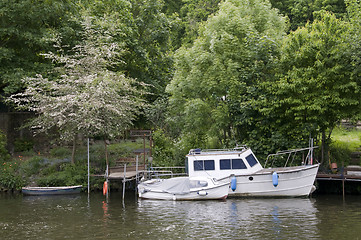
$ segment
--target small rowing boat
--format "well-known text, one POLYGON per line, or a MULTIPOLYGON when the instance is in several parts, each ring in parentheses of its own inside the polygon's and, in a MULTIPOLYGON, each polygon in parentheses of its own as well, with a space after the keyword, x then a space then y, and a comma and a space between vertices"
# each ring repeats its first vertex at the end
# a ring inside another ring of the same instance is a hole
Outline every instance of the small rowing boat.
POLYGON ((51 187, 23 187, 22 189, 22 193, 26 195, 56 195, 71 194, 75 194, 80 193, 81 189, 82 189, 82 185, 79 185, 75 186, 71 186, 51 187))

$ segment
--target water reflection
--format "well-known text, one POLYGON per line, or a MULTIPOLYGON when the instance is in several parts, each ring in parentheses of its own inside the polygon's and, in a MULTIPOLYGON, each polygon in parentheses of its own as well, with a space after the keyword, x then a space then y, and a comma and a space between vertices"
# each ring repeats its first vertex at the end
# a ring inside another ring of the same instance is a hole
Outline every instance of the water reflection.
POLYGON ((181 238, 180 234, 187 233, 186 238, 194 239, 198 237, 204 239, 225 238, 232 239, 236 235, 238 239, 261 238, 293 238, 295 230, 297 231, 297 238, 308 238, 310 231, 317 235, 317 220, 316 215, 317 211, 312 200, 308 199, 228 199, 224 202, 211 201, 203 202, 165 202, 140 200, 138 203, 138 212, 147 219, 152 219, 152 223, 154 227, 153 233, 162 235, 163 230, 171 231, 172 236, 176 236, 181 238))
POLYGON ((352 198, 347 196, 345 202, 338 196, 320 197, 313 199, 228 199, 224 201, 191 201, 187 202, 165 201, 139 200, 129 194, 125 200, 125 207, 123 207, 121 194, 112 194, 108 201, 100 194, 74 196, 25 197, 21 195, 14 197, 0 196, 0 239, 148 239, 270 239, 357 239, 361 234, 361 230, 358 225, 361 221, 361 197, 352 198))

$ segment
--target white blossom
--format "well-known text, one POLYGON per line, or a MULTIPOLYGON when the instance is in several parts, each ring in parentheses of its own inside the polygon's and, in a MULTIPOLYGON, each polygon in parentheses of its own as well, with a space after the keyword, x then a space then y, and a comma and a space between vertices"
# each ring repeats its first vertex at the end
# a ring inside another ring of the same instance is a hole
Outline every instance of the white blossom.
POLYGON ((56 44, 60 50, 56 53, 49 52, 43 56, 50 59, 56 64, 55 71, 56 79, 48 79, 39 74, 34 77, 22 79, 27 87, 24 92, 12 95, 9 99, 20 107, 37 113, 36 117, 31 123, 32 128, 39 132, 47 132, 54 127, 58 129, 62 138, 68 140, 78 133, 82 133, 87 136, 103 136, 109 138, 115 137, 130 126, 143 105, 142 97, 145 93, 144 85, 118 72, 111 71, 109 67, 121 63, 120 58, 123 51, 121 44, 114 42, 110 31, 102 31, 93 26, 92 19, 88 17, 83 22, 84 34, 82 43, 72 48, 72 54, 65 54, 62 48, 60 38, 56 44))

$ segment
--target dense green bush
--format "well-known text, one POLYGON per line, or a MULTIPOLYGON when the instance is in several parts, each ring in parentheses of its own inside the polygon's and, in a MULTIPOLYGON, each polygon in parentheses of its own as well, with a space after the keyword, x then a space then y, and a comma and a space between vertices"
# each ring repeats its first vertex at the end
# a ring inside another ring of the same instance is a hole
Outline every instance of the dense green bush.
POLYGON ((21 162, 21 164, 19 166, 19 172, 22 176, 27 177, 29 177, 38 173, 39 173, 41 167, 43 163, 43 158, 39 156, 35 156, 25 161, 23 161, 21 157, 20 155, 19 159, 21 162))
POLYGON ((6 135, 2 133, 1 129, 0 132, 0 162, 3 161, 9 160, 10 158, 10 156, 6 148, 7 140, 6 135))
POLYGON ((33 150, 34 143, 31 139, 25 138, 16 138, 14 142, 14 151, 17 152, 24 152, 33 150))
POLYGON ((37 184, 40 186, 62 186, 81 185, 86 186, 87 184, 87 166, 85 165, 75 165, 68 163, 63 163, 59 165, 59 171, 51 171, 46 173, 48 174, 41 177, 37 180, 37 184))
POLYGON ((335 142, 330 145, 329 154, 327 161, 328 163, 331 162, 336 162, 339 167, 344 166, 348 166, 351 158, 351 154, 352 150, 349 148, 348 144, 339 142, 335 142))
POLYGON ((153 132, 154 147, 153 150, 153 165, 156 166, 183 166, 184 164, 185 154, 186 154, 188 150, 183 150, 184 148, 181 143, 176 144, 173 140, 166 136, 162 130, 158 130, 153 132))
POLYGON ((54 148, 50 150, 50 154, 52 157, 59 158, 70 158, 72 153, 71 149, 64 147, 58 147, 54 148))
POLYGON ((19 190, 25 184, 25 180, 23 178, 19 173, 18 175, 18 168, 19 164, 16 162, 2 162, 1 164, 0 179, 0 189, 11 190, 15 190, 13 189, 19 190))

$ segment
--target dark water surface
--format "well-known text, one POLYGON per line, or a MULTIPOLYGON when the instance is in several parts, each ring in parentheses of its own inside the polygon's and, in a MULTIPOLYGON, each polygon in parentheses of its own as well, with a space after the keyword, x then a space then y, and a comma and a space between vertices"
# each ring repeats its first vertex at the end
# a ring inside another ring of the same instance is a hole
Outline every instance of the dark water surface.
POLYGON ((53 197, 0 194, 0 239, 167 239, 361 239, 361 196, 346 196, 345 201, 338 195, 319 195, 312 198, 280 199, 228 199, 224 201, 199 201, 183 202, 140 200, 136 199, 133 192, 127 192, 124 207, 119 193, 112 193, 107 204, 104 196, 99 193, 91 194, 89 200, 87 194, 53 197))

